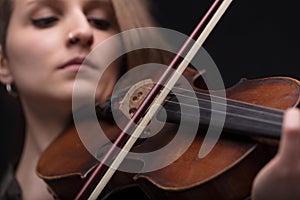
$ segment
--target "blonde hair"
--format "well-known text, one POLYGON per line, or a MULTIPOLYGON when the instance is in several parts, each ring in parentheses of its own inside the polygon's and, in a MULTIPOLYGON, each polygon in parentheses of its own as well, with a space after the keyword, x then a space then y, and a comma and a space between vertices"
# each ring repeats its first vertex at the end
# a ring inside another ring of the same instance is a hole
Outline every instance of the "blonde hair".
MULTIPOLYGON (((149 0, 111 0, 115 11, 116 18, 119 24, 120 32, 125 31, 136 28, 153 27, 157 27, 158 25, 154 18, 151 14, 151 5, 149 0)), ((157 49, 145 49, 136 51, 127 54, 127 63, 129 68, 131 68, 141 64, 148 63, 152 62, 153 63, 169 64, 170 58, 170 54, 157 49)), ((124 39, 123 40, 125 48, 129 49, 133 46, 138 43, 144 43, 151 42, 147 38, 143 37, 143 33, 136 31, 138 33, 124 39)), ((161 35, 155 38, 160 40, 159 43, 165 43, 161 35)))

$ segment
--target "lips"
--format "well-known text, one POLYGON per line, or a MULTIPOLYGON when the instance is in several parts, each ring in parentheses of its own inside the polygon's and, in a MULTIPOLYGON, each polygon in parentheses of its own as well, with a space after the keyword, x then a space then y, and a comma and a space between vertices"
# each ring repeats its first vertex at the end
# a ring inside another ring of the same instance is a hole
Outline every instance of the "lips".
POLYGON ((90 67, 94 68, 94 65, 92 63, 85 59, 85 57, 77 57, 73 58, 68 61, 63 65, 58 69, 69 69, 73 71, 80 71, 78 70, 82 67, 90 67))

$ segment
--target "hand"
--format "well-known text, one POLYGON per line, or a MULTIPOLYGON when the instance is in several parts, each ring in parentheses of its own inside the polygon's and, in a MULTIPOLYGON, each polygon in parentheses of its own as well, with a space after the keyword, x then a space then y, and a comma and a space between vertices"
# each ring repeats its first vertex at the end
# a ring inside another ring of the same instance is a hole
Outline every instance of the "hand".
POLYGON ((282 134, 281 140, 279 146, 278 152, 274 158, 259 172, 254 181, 252 191, 252 198, 255 200, 266 200, 270 199, 275 200, 289 200, 300 199, 300 111, 295 108, 290 108, 285 112, 284 116, 282 134))

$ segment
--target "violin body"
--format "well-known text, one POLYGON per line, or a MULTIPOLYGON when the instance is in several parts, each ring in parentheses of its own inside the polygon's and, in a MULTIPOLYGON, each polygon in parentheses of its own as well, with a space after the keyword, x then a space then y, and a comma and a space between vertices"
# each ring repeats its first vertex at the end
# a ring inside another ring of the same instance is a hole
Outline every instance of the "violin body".
MULTIPOLYGON (((192 144, 180 158, 170 165, 162 169, 152 172, 136 174, 121 172, 117 171, 101 194, 100 199, 109 199, 118 195, 123 196, 124 191, 131 191, 137 189, 143 193, 150 199, 239 199, 243 199, 250 195, 251 187, 254 178, 258 172, 274 155, 277 146, 277 141, 272 145, 248 136, 233 136, 223 133, 212 151, 206 157, 199 159, 198 154, 199 150, 205 136, 205 130, 200 128, 192 144)), ((45 180, 55 195, 61 199, 73 199, 78 191, 97 165, 98 161, 83 146, 74 127, 70 127, 66 132, 58 137, 43 153, 36 168, 39 176, 45 180)), ((300 94, 299 82, 291 78, 278 77, 253 80, 244 79, 234 86, 226 90, 227 98, 235 100, 282 110, 298 105, 300 94)), ((132 151, 137 152, 148 152, 161 148, 173 139, 177 129, 177 124, 171 123, 166 123, 160 133, 135 145, 132 151)), ((113 122, 100 119, 101 127, 112 141, 117 137, 120 130, 113 122)), ((185 75, 197 91, 206 91, 201 88, 195 71, 186 71, 185 75)), ((143 164, 143 160, 134 160, 134 158, 126 158, 124 163, 134 166, 143 164)), ((176 153, 176 149, 171 154, 155 158, 150 162, 160 162, 176 153)), ((106 144, 99 141, 98 146, 103 148, 106 144)), ((188 134, 181 136, 184 141, 188 134)), ((84 123, 90 123, 85 119, 84 123)))
MULTIPOLYGON (((278 140, 263 138, 245 136, 222 133, 221 138, 210 153, 205 158, 198 158, 199 149, 203 142, 205 130, 198 133, 193 143, 185 153, 178 160, 167 167, 160 170, 144 174, 137 174, 134 178, 148 195, 153 199, 224 199, 229 200, 240 199, 244 199, 250 196, 252 183, 256 175, 259 171, 275 154, 278 140)), ((284 110, 298 105, 299 101, 300 90, 298 81, 290 78, 278 77, 273 77, 254 80, 243 79, 236 85, 226 90, 227 98, 243 102, 284 110)), ((163 140, 156 138, 157 142, 163 140)), ((157 159, 159 161, 164 158, 162 157, 157 159)))

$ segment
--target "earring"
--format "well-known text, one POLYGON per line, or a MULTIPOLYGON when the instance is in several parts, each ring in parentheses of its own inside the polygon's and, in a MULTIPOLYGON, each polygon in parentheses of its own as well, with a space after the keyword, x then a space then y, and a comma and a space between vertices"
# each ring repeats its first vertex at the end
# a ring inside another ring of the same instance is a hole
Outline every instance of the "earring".
POLYGON ((12 84, 7 83, 9 84, 6 84, 6 89, 8 93, 9 94, 14 97, 17 97, 18 95, 16 91, 14 91, 11 85, 12 84))

